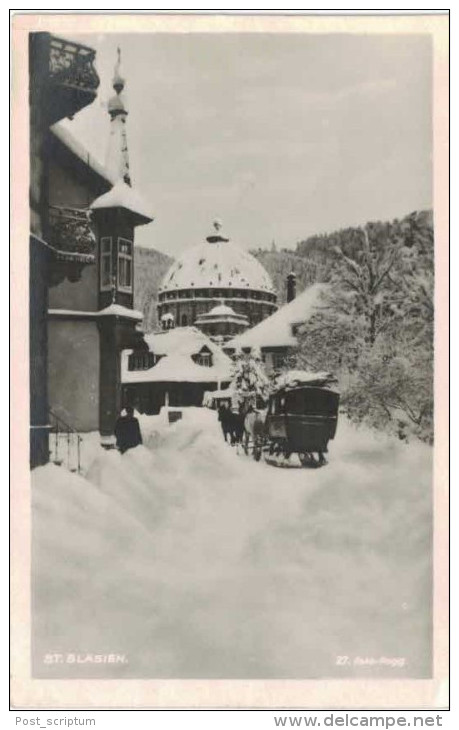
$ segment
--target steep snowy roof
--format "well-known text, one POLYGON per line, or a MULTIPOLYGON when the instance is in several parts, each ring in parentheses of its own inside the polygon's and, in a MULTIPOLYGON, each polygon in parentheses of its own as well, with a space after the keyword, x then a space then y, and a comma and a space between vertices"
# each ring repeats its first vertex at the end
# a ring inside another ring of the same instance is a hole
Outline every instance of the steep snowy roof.
POLYGON ((312 315, 319 303, 320 297, 328 286, 324 284, 313 284, 289 303, 283 306, 273 314, 254 327, 235 337, 225 345, 225 349, 237 349, 245 347, 293 347, 297 345, 296 337, 292 333, 292 326, 308 320, 312 315))
POLYGON ((76 156, 90 168, 103 178, 113 185, 116 181, 107 169, 91 154, 88 151, 85 147, 71 132, 66 125, 65 120, 62 120, 51 126, 50 129, 51 133, 58 139, 76 156))
POLYGON ((144 223, 151 222, 153 218, 147 208, 147 206, 138 193, 134 190, 121 179, 115 183, 111 190, 94 200, 90 206, 92 210, 112 208, 123 208, 142 218, 144 223))
POLYGON ((153 367, 146 370, 132 371, 128 369, 128 358, 133 350, 125 350, 122 354, 122 382, 126 383, 145 382, 217 382, 231 379, 232 361, 222 350, 197 328, 191 327, 183 327, 162 332, 145 335, 144 338, 151 352, 162 357, 153 367), (198 354, 204 346, 212 353, 212 363, 210 367, 199 365, 193 361, 192 356, 198 354))
POLYGON ((207 240, 189 249, 173 263, 163 279, 159 291, 165 291, 195 288, 227 288, 257 290, 275 292, 270 276, 261 264, 248 252, 240 248, 230 240, 217 236, 210 236, 207 240))

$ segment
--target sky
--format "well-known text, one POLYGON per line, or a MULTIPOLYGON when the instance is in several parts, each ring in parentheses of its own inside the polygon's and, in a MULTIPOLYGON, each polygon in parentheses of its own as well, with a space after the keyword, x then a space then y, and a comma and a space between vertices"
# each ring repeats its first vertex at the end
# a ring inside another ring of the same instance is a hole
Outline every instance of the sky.
POLYGON ((375 220, 391 219, 432 206, 431 40, 429 35, 403 35, 195 33, 185 34, 146 33, 140 34, 88 34, 71 37, 96 49, 96 65, 101 81, 96 101, 64 124, 101 162, 105 162, 109 136, 108 98, 113 94, 111 83, 118 44, 122 54, 122 75, 126 78, 127 128, 132 183, 151 208, 155 222, 136 230, 136 242, 175 256, 204 239, 216 217, 222 220, 224 233, 244 248, 270 247, 274 239, 277 247, 294 248, 297 242, 309 236, 375 220))

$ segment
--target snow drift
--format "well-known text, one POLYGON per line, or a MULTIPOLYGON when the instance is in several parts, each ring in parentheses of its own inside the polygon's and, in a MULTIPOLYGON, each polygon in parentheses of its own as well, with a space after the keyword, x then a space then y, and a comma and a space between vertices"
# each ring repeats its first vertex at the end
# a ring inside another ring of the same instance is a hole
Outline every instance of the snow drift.
POLYGON ((214 411, 189 409, 185 420, 168 427, 159 417, 141 419, 145 444, 122 455, 89 447, 85 479, 51 464, 33 471, 33 616, 34 676, 51 677, 231 678, 400 677, 429 677, 431 664, 431 450, 421 443, 407 445, 340 422, 327 467, 318 470, 282 469, 252 461, 223 442, 214 411), (46 664, 45 655, 49 652, 126 655, 122 664, 46 664), (402 659, 393 667, 381 659, 402 659))

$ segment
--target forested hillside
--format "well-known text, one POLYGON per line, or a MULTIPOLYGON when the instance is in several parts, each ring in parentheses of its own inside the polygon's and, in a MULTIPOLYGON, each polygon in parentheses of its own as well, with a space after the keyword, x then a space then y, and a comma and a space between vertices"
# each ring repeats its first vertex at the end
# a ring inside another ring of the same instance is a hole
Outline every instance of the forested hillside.
MULTIPOLYGON (((433 338, 434 312, 434 248, 433 217, 431 211, 413 212, 399 221, 368 223, 363 228, 343 230, 330 235, 312 237, 298 244, 296 253, 308 261, 318 274, 318 280, 331 284, 319 310, 303 327, 299 334, 300 348, 290 365, 315 370, 331 370, 338 376, 343 406, 351 420, 398 432, 400 439, 407 439, 414 435, 429 442, 433 440, 433 338)), ((284 273, 280 264, 276 271, 284 273)))
MULTIPOLYGON (((286 277, 292 271, 296 273, 297 289, 297 294, 315 282, 329 282, 336 262, 335 248, 340 247, 345 255, 354 255, 360 244, 361 228, 346 228, 327 234, 320 234, 311 236, 298 242, 295 250, 285 249, 278 251, 263 249, 257 249, 250 251, 263 265, 270 275, 277 291, 279 305, 286 301, 286 277)), ((370 223, 369 225, 377 228, 383 233, 389 234, 393 227, 408 221, 410 215, 399 221, 370 223)), ((420 224, 433 230, 433 219, 432 210, 414 213, 420 224)))
POLYGON ((157 327, 157 315, 156 308, 159 286, 163 277, 174 260, 170 257, 153 249, 138 247, 134 247, 134 262, 135 266, 134 281, 134 304, 135 308, 143 312, 144 316, 143 329, 148 332, 157 327))

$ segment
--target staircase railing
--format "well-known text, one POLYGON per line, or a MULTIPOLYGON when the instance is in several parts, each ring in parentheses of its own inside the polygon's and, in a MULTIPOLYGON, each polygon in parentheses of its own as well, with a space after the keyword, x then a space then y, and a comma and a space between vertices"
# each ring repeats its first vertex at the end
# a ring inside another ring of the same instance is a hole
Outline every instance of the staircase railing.
POLYGON ((81 473, 81 446, 82 438, 76 430, 50 409, 49 412, 50 426, 49 433, 50 461, 58 465, 65 465, 68 470, 72 472, 81 473))

